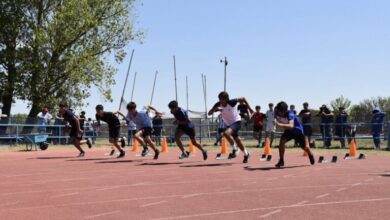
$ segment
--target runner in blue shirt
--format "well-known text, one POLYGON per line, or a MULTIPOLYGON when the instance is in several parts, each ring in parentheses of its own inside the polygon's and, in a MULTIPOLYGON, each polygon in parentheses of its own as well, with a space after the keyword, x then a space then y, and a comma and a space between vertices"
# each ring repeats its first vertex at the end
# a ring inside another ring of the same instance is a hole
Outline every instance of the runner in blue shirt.
POLYGON ((131 120, 136 126, 137 130, 135 134, 135 137, 140 144, 142 145, 144 149, 141 155, 141 156, 145 157, 148 153, 149 151, 147 147, 147 143, 153 149, 155 153, 154 158, 155 160, 158 159, 160 151, 156 148, 155 143, 152 141, 151 136, 153 130, 152 127, 152 122, 148 114, 148 110, 150 109, 154 111, 159 114, 163 114, 159 112, 156 109, 151 106, 146 106, 146 108, 145 109, 141 111, 137 111, 136 107, 137 109, 136 103, 132 102, 130 102, 127 106, 128 113, 126 116, 122 113, 119 111, 115 112, 123 116, 127 122, 129 124, 131 120))
POLYGON ((293 112, 288 110, 288 105, 284 102, 279 102, 275 108, 275 124, 281 128, 285 130, 281 137, 279 147, 279 154, 280 158, 278 163, 274 166, 280 168, 284 166, 284 162, 285 144, 289 141, 293 139, 297 141, 299 145, 309 156, 310 163, 313 165, 315 161, 314 157, 308 146, 308 144, 303 132, 303 127, 300 122, 297 116, 293 112))

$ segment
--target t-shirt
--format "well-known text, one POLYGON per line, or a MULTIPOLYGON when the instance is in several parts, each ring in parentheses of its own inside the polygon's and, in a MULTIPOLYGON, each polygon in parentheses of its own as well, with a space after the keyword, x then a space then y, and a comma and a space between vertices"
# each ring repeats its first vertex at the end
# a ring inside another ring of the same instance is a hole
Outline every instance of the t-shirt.
POLYGON ((272 111, 268 110, 266 113, 267 123, 269 124, 273 123, 273 122, 275 118, 275 116, 274 111, 272 111))
POLYGON ((154 117, 152 121, 153 127, 157 128, 161 128, 163 123, 163 121, 161 117, 154 117))
MULTIPOLYGON (((189 127, 193 127, 193 125, 191 121, 189 119, 187 111, 183 109, 180 107, 178 107, 178 110, 174 113, 172 113, 177 121, 180 122, 184 122, 189 121, 189 123, 187 124, 189 127)), ((182 126, 182 124, 179 124, 179 126, 182 126)))
POLYGON ((230 126, 235 123, 242 120, 238 112, 237 108, 234 107, 238 104, 238 99, 231 99, 231 101, 230 99, 225 107, 220 104, 222 103, 218 102, 216 103, 213 108, 220 108, 223 121, 224 121, 227 126, 230 126))
POLYGON ((303 134, 303 127, 298 118, 292 111, 287 111, 287 114, 284 116, 282 116, 277 113, 275 113, 276 117, 277 120, 282 123, 289 123, 292 119, 294 122, 294 127, 293 129, 303 134))
POLYGON ((387 115, 383 112, 378 112, 380 113, 373 114, 372 121, 371 119, 372 127, 372 132, 377 133, 383 132, 382 131, 385 115, 387 115))
POLYGON ((248 106, 245 104, 239 104, 237 107, 237 108, 240 113, 241 114, 248 113, 248 106))
POLYGON ((74 128, 76 128, 76 122, 77 118, 76 120, 75 115, 72 111, 68 110, 65 110, 65 111, 63 115, 64 121, 66 121, 74 128))
POLYGON ((37 115, 38 117, 38 123, 41 125, 45 125, 49 124, 49 120, 53 119, 52 118, 52 115, 50 113, 46 112, 47 113, 41 112, 37 115))
POLYGON ((138 111, 135 116, 130 115, 132 114, 127 114, 125 119, 127 120, 125 121, 133 121, 138 129, 142 129, 148 127, 152 128, 152 122, 148 115, 146 111, 138 111))
POLYGON ((304 110, 304 109, 300 111, 299 115, 301 118, 303 124, 311 124, 311 114, 310 110, 304 110), (308 113, 310 114, 305 114, 308 113))
POLYGON ((128 128, 131 132, 132 131, 136 130, 136 125, 133 121, 129 121, 128 124, 128 128))
POLYGON ((96 120, 100 120, 106 122, 110 128, 120 127, 120 122, 117 116, 116 116, 111 112, 103 112, 103 116, 101 118, 97 113, 96 116, 96 120))
POLYGON ((255 112, 252 117, 254 122, 254 126, 262 126, 263 124, 263 122, 266 117, 266 115, 260 112, 255 112))

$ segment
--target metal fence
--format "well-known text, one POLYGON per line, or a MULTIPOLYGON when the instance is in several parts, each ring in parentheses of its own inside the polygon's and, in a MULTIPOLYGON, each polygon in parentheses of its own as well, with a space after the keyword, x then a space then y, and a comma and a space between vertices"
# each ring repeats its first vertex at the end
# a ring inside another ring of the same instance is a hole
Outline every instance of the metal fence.
MULTIPOLYGON (((30 124, 18 123, 11 123, 17 120, 9 120, 0 122, 0 145, 24 143, 25 134, 44 133, 49 135, 48 142, 54 144, 70 144, 67 127, 57 122, 53 125, 38 125, 34 123, 30 124)), ((335 123, 323 124, 316 122, 311 124, 313 131, 312 139, 323 144, 323 147, 327 145, 326 141, 338 141, 342 139, 354 138, 355 139, 373 139, 371 132, 371 127, 373 124, 365 122, 344 123, 340 124, 335 123), (336 129, 340 129, 340 125, 345 134, 335 133, 336 129)), ((209 141, 214 141, 218 135, 218 125, 211 119, 198 119, 192 119, 195 126, 196 136, 200 142, 209 141)), ((87 123, 84 129, 84 137, 89 137, 95 139, 104 138, 108 138, 108 128, 103 124, 98 130, 94 129, 87 123)), ((164 119, 162 130, 162 136, 165 136, 171 145, 174 141, 174 137, 176 126, 172 124, 173 119, 164 119)), ((252 122, 242 122, 242 128, 240 132, 241 137, 245 140, 253 140, 253 126, 252 122)), ((383 123, 383 130, 379 138, 382 140, 386 140, 390 139, 390 122, 383 123)), ((121 136, 132 138, 128 131, 128 127, 124 126, 121 129, 121 136)), ((390 144, 388 140, 387 147, 390 151, 390 144)), ((281 132, 276 132, 276 136, 280 136, 281 132)), ((184 136, 182 137, 185 139, 188 137, 184 136)))

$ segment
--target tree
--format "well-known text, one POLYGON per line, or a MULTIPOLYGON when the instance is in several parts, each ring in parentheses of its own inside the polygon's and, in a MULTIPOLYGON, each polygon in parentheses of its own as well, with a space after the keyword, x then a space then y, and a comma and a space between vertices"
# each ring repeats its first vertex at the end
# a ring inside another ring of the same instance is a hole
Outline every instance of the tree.
POLYGON ((330 104, 332 108, 335 113, 338 113, 340 107, 344 107, 346 111, 348 111, 351 105, 351 101, 347 98, 344 98, 342 94, 341 96, 332 101, 331 102, 330 104))
POLYGON ((390 97, 376 97, 374 98, 366 99, 362 101, 357 105, 352 106, 350 113, 351 119, 352 117, 354 121, 369 122, 370 121, 372 116, 372 112, 374 108, 378 107, 383 111, 385 111, 389 116, 390 112, 390 97))
MULTIPOLYGON (((15 40, 21 42, 19 48, 26 52, 17 67, 17 74, 13 74, 20 81, 11 85, 14 92, 11 100, 15 98, 28 101, 31 108, 28 116, 34 118, 44 104, 52 108, 60 102, 66 102, 74 107, 83 105, 82 100, 90 96, 90 87, 95 86, 107 100, 112 100, 110 86, 115 84, 113 77, 116 72, 115 68, 107 63, 107 56, 114 55, 116 62, 121 62, 125 55, 124 48, 131 40, 142 40, 142 32, 136 31, 130 18, 134 10, 133 6, 134 0, 72 0, 62 1, 40 0, 32 1, 17 1, 15 9, 21 17, 12 27, 17 30, 20 36, 26 36, 24 40, 15 40), (26 28, 19 23, 25 24, 26 28)), ((1 3, 2 11, 9 9, 14 1, 8 0, 1 3)), ((0 29, 0 36, 10 31, 0 29)), ((3 71, 10 75, 10 70, 3 71)), ((0 51, 5 49, 0 45, 0 51)), ((4 89, 2 100, 6 93, 4 89)))

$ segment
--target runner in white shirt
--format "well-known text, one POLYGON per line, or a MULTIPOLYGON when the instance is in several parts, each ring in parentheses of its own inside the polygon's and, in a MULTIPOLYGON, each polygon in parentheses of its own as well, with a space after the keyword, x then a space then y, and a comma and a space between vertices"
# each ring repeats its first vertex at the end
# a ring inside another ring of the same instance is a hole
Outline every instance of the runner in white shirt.
POLYGON ((229 155, 229 159, 235 158, 238 154, 237 147, 234 142, 238 145, 238 146, 244 153, 244 158, 243 163, 247 163, 249 158, 249 153, 243 144, 239 136, 239 131, 241 128, 241 118, 238 111, 236 107, 237 103, 245 103, 252 114, 254 112, 245 98, 246 97, 241 97, 234 99, 229 99, 229 96, 227 92, 221 92, 218 96, 219 100, 208 113, 208 115, 212 115, 215 112, 220 111, 226 126, 226 130, 224 133, 224 135, 233 147, 233 152, 229 155))
POLYGON ((273 103, 269 103, 269 109, 266 113, 267 122, 266 125, 266 138, 270 138, 270 144, 272 147, 272 145, 274 138, 274 134, 276 129, 275 124, 275 117, 274 112, 273 103))

